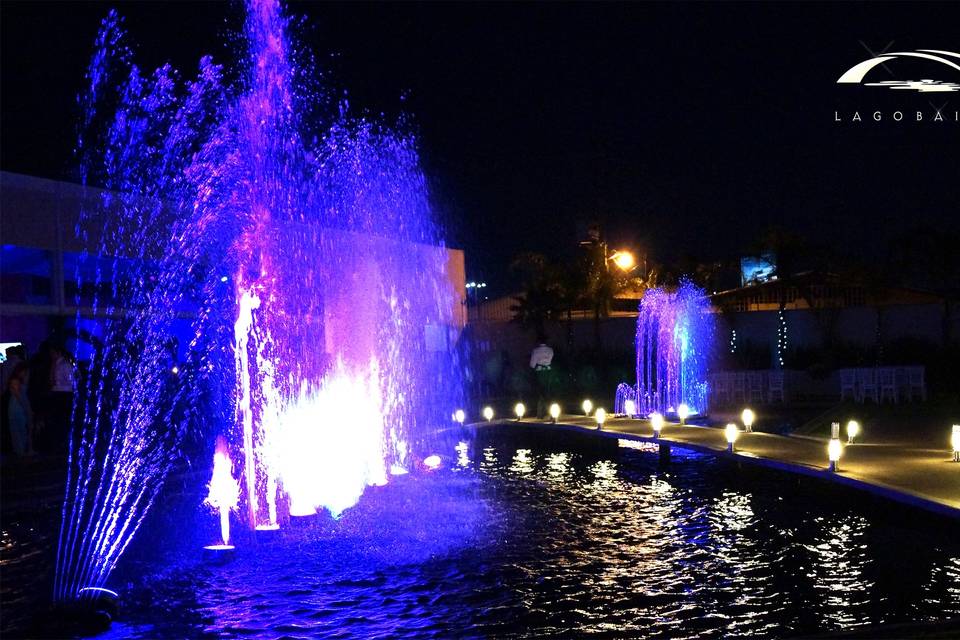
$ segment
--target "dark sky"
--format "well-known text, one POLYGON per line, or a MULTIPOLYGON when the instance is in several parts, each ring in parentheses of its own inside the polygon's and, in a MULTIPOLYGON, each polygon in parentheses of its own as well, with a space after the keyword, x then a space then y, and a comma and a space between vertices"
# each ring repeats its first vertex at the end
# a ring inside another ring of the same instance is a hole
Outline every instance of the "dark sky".
MULTIPOLYGON (((960 4, 388 4, 292 3, 291 13, 305 17, 302 35, 330 82, 348 94, 353 107, 394 119, 402 110, 412 116, 451 244, 467 250, 469 277, 490 279, 504 288, 510 256, 523 248, 560 253, 572 251, 584 222, 600 220, 613 246, 647 247, 655 259, 672 260, 685 252, 706 260, 730 257, 751 248, 763 228, 775 224, 867 256, 914 226, 956 227, 960 212, 960 121, 960 92, 930 94, 834 84, 846 69, 880 51, 927 49, 960 51, 960 4), (949 122, 931 123, 937 106, 949 122), (907 114, 901 123, 892 122, 897 109, 907 114), (860 109, 863 123, 848 121, 860 109), (871 119, 879 108, 883 122, 871 119)), ((0 162, 4 170, 55 177, 72 175, 76 101, 99 21, 113 5, 125 16, 138 59, 146 68, 168 61, 191 73, 201 53, 223 60, 234 50, 227 37, 239 24, 242 5, 210 3, 24 3, 2 2, 2 130, 0 162)), ((960 83, 960 72, 935 63, 898 63, 875 71, 870 80, 930 78, 960 83)))

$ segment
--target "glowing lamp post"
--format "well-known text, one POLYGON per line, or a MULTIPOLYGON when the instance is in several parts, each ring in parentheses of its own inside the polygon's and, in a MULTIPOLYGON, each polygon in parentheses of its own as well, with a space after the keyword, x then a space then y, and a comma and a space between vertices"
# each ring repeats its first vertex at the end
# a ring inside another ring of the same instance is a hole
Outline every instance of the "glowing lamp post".
POLYGON ((624 403, 624 412, 627 417, 632 417, 636 415, 636 405, 634 401, 630 399, 626 399, 624 403))
POLYGON ((494 415, 494 411, 492 407, 486 406, 483 410, 482 414, 485 419, 489 422, 493 419, 494 415))
POLYGON ((727 451, 733 453, 735 450, 735 444, 738 438, 739 430, 735 423, 728 423, 725 428, 725 435, 727 443, 727 451))
POLYGON ((553 423, 556 424, 561 412, 561 406, 557 403, 552 403, 549 408, 549 414, 551 417, 553 423))
POLYGON ((606 419, 606 411, 602 408, 598 408, 594 415, 597 425, 597 429, 601 430, 606 419))
POLYGON ((741 414, 741 419, 743 424, 745 428, 745 433, 752 433, 752 426, 755 420, 755 413, 749 408, 745 408, 741 414))
POLYGON ((589 416, 592 412, 593 408, 593 404, 591 400, 585 399, 582 404, 582 408, 585 416, 589 416))
POLYGON ((517 421, 521 421, 524 416, 526 412, 526 407, 522 402, 518 402, 514 408, 514 412, 517 421))
POLYGON ((839 469, 838 465, 842 452, 842 444, 838 438, 832 438, 828 444, 829 470, 836 473, 839 469))
POLYGON ((456 422, 458 422, 461 426, 464 424, 466 416, 464 410, 458 408, 454 414, 454 418, 456 422))
POLYGON ((625 272, 628 272, 633 269, 636 264, 636 260, 631 252, 622 250, 620 251, 616 251, 610 258, 618 268, 625 272))
POLYGON ((653 413, 650 417, 650 422, 654 433, 653 438, 659 438, 664 424, 664 418, 662 414, 658 413, 653 413))
POLYGON ((679 419, 681 425, 685 424, 686 419, 689 417, 689 406, 685 403, 681 403, 677 409, 677 415, 679 419))
POLYGON ((953 458, 954 462, 960 462, 960 425, 952 425, 952 434, 951 441, 953 452, 953 458))
POLYGON ((850 420, 846 426, 846 431, 848 439, 847 445, 851 445, 854 444, 856 438, 860 432, 860 426, 858 422, 854 420, 850 420))

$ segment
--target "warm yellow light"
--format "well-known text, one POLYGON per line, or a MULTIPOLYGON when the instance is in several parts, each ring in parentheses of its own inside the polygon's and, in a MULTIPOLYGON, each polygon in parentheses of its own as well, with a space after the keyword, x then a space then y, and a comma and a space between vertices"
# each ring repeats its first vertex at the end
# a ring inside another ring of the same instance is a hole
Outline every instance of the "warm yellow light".
POLYGON ((952 433, 951 442, 954 454, 954 460, 960 463, 960 425, 952 425, 952 433))
POLYGON ((689 416, 689 406, 685 403, 681 403, 677 409, 677 415, 681 423, 684 423, 689 416))
POLYGON ((636 405, 634 401, 630 399, 626 399, 624 403, 624 413, 629 417, 636 415, 636 405))
POLYGON ((741 420, 745 428, 748 432, 752 430, 752 426, 755 420, 755 413, 749 408, 745 408, 741 414, 741 420))
POLYGON ((598 408, 595 413, 595 419, 598 425, 598 426, 602 426, 606 419, 606 411, 602 408, 598 408))
POLYGON ((549 414, 555 423, 560 415, 561 411, 561 406, 557 403, 552 403, 549 408, 549 414))
POLYGON ((593 404, 591 400, 585 399, 582 404, 582 408, 585 415, 588 416, 590 415, 593 409, 593 404))
POLYGON ((454 415, 456 421, 462 425, 465 420, 465 412, 461 409, 457 409, 454 415))
POLYGON ((654 413, 650 415, 650 422, 654 432, 657 435, 659 435, 662 429, 664 424, 664 420, 663 416, 659 413, 654 413))
POLYGON ((860 432, 860 426, 858 422, 854 420, 849 420, 846 426, 846 430, 848 438, 848 443, 852 444, 860 432))
POLYGON ((521 402, 520 402, 515 405, 514 410, 515 416, 516 414, 517 419, 521 419, 525 416, 526 409, 525 405, 521 402))
POLYGON ((494 411, 492 407, 486 406, 483 410, 483 416, 487 421, 491 421, 494 416, 494 411))
POLYGON ((618 268, 624 271, 628 271, 634 267, 636 263, 633 254, 628 251, 618 251, 613 254, 612 259, 618 268))
POLYGON ((739 434, 739 430, 736 424, 732 423, 728 423, 725 428, 725 434, 726 440, 731 449, 734 444, 737 440, 739 434))
POLYGON ((842 445, 839 439, 831 439, 828 445, 828 455, 830 462, 834 464, 839 461, 842 454, 842 445))

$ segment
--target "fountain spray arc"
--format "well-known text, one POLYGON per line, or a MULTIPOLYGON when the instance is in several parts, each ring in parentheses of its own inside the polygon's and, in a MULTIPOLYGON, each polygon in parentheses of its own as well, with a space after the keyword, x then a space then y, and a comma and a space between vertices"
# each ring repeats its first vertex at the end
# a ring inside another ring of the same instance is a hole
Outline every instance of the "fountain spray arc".
POLYGON ((89 248, 86 267, 77 271, 78 308, 107 319, 101 348, 78 389, 55 589, 57 600, 72 600, 83 586, 102 586, 140 525, 187 441, 210 441, 214 433, 225 433, 241 484, 240 507, 249 527, 278 526, 288 515, 325 509, 335 516, 357 501, 366 486, 387 482, 390 469, 408 468, 461 397, 460 373, 454 347, 459 334, 460 295, 449 276, 455 257, 442 247, 413 137, 349 115, 343 103, 326 122, 311 122, 312 144, 300 114, 323 99, 310 88, 308 68, 297 64, 287 34, 288 21, 277 0, 249 0, 245 28, 248 53, 238 75, 203 58, 196 78, 185 82, 168 65, 146 75, 133 63, 115 12, 104 21, 88 76, 80 150, 85 181, 106 186, 98 205, 83 214, 77 229, 89 248), (186 335, 184 349, 170 348, 170 336, 186 335))
POLYGON ((692 414, 705 412, 707 407, 707 368, 713 340, 713 321, 705 291, 684 280, 676 290, 671 291, 661 288, 653 289, 646 292, 639 308, 636 337, 636 368, 637 382, 632 395, 624 392, 624 384, 618 389, 617 400, 622 403, 631 398, 641 415, 674 413, 683 402, 692 414))

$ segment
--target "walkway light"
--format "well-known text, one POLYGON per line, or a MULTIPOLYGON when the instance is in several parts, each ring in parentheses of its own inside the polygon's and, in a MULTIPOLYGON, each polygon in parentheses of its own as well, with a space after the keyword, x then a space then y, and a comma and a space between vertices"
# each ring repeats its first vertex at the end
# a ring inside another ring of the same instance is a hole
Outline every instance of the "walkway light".
POLYGON ((514 408, 514 413, 518 422, 524 417, 526 411, 526 407, 522 402, 518 402, 514 408))
POLYGON ((689 416, 689 406, 685 403, 681 403, 677 409, 677 415, 679 419, 681 425, 683 425, 689 416))
POLYGON ((752 432, 752 426, 755 420, 755 413, 749 408, 745 408, 741 414, 741 419, 743 424, 745 428, 745 432, 750 433, 752 432))
POLYGON ((494 409, 490 406, 486 406, 483 410, 482 415, 488 422, 493 420, 494 415, 494 409))
POLYGON ((737 440, 739 433, 739 429, 735 423, 728 423, 725 428, 725 436, 728 444, 727 451, 731 453, 735 451, 735 443, 737 440))
POLYGON ((858 422, 854 420, 849 420, 846 426, 846 431, 848 438, 848 444, 854 444, 855 439, 858 435, 860 431, 860 426, 858 422))
POLYGON ((593 408, 593 404, 591 400, 585 399, 582 404, 582 408, 585 416, 589 416, 592 412, 593 408))
POLYGON ((598 430, 602 429, 602 427, 606 419, 606 411, 602 408, 598 408, 594 414, 597 425, 598 430))
POLYGON ((457 409, 454 415, 454 419, 462 426, 465 421, 465 412, 461 409, 457 409))
POLYGON ((843 446, 838 438, 831 438, 831 439, 828 445, 828 455, 830 463, 829 469, 831 472, 835 472, 839 470, 838 467, 839 460, 842 454, 843 446))
POLYGON ((951 442, 953 450, 953 456, 954 462, 960 462, 960 424, 952 426, 952 433, 951 442))
POLYGON ((552 403, 549 408, 549 413, 551 417, 554 424, 556 424, 558 418, 559 418, 561 411, 561 406, 557 403, 552 403))
POLYGON ((650 422, 654 432, 654 438, 659 438, 662 429, 664 425, 664 419, 662 414, 656 412, 650 415, 650 422))
POLYGON ((624 403, 624 412, 627 417, 632 417, 636 415, 636 405, 633 399, 627 399, 624 403))

